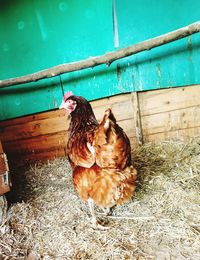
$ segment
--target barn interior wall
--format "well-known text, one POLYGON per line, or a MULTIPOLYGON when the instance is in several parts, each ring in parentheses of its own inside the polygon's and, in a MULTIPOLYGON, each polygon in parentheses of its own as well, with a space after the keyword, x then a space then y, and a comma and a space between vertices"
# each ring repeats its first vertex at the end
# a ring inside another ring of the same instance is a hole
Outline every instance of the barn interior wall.
MULTIPOLYGON (((200 97, 200 85, 190 86, 177 88, 157 90, 141 92, 137 93, 137 104, 133 104, 136 102, 135 93, 124 94, 97 100, 91 102, 93 108, 98 121, 102 118, 104 111, 109 107, 111 107, 116 117, 119 124, 125 131, 130 139, 132 148, 134 151, 140 143, 141 139, 145 142, 155 142, 163 140, 185 140, 200 135, 200 107, 199 103, 200 97), (139 110, 139 119, 135 110, 139 110), (138 131, 142 137, 138 135, 138 131)), ((0 139, 10 162, 22 164, 28 161, 33 161, 51 159, 57 157, 62 157, 67 155, 66 145, 67 143, 67 132, 69 125, 69 117, 64 110, 57 110, 46 112, 0 122, 0 139)))
MULTIPOLYGON (((81 0, 71 1, 67 0, 39 1, 35 0, 21 1, 1 0, 0 5, 0 33, 1 37, 0 58, 0 79, 18 77, 60 64, 82 60, 92 56, 102 55, 108 52, 137 43, 186 26, 199 20, 200 1, 180 0, 164 0, 160 1, 154 0, 103 0, 99 1, 87 0, 81 0)), ((200 65, 199 61, 200 41, 199 33, 183 39, 115 62, 109 67, 103 65, 95 68, 65 74, 52 78, 10 87, 0 90, 0 120, 8 119, 52 110, 58 108, 64 92, 71 90, 77 95, 81 95, 89 100, 93 100, 118 94, 163 88, 200 84, 200 65)))

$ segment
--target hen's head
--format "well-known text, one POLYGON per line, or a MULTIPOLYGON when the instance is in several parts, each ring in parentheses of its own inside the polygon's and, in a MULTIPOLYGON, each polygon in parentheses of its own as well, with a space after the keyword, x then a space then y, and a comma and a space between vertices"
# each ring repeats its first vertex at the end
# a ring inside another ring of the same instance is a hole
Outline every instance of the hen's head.
POLYGON ((61 109, 65 109, 66 110, 71 114, 71 113, 76 111, 77 112, 85 111, 90 112, 92 109, 88 101, 82 97, 80 96, 74 96, 72 92, 68 92, 64 95, 63 100, 59 108, 61 109))
POLYGON ((73 112, 76 108, 77 105, 76 102, 71 99, 72 96, 73 98, 73 94, 70 90, 70 92, 68 92, 64 95, 61 105, 60 104, 59 109, 64 109, 68 111, 69 113, 73 112))
POLYGON ((79 96, 75 96, 72 92, 67 92, 64 96, 63 100, 59 108, 63 108, 67 110, 70 114, 71 115, 70 130, 69 128, 70 135, 73 135, 77 130, 84 129, 88 129, 88 127, 93 126, 97 126, 98 124, 91 106, 89 102, 84 98, 79 96))

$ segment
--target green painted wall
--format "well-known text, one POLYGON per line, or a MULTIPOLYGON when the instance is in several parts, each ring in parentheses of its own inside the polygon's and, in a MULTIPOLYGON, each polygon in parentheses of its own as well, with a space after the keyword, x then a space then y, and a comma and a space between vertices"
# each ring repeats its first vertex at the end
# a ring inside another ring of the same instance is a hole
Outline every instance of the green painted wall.
MULTIPOLYGON (((131 85, 135 91, 186 85, 196 84, 200 84, 200 33, 188 37, 177 41, 151 50, 151 51, 141 53, 126 59, 119 64, 122 68, 122 74, 121 81, 125 84, 131 85)), ((122 47, 146 40, 185 26, 189 24, 200 20, 200 1, 196 0, 192 1, 188 0, 132 0, 117 0, 117 10, 119 33, 119 37, 120 47, 122 47), (128 5, 128 9, 124 7, 128 5)))
MULTIPOLYGON (((62 63, 76 61, 115 50, 114 44, 113 21, 113 0, 45 0, 41 1, 37 0, 0 0, 0 79, 15 77, 38 71, 62 63)), ((200 33, 161 47, 115 62, 109 67, 103 65, 95 68, 62 75, 54 78, 42 80, 35 83, 30 83, 11 87, 0 90, 0 120, 7 119, 57 108, 62 98, 63 91, 71 90, 78 95, 82 95, 90 100, 126 92, 178 86, 196 84, 200 83, 200 61, 200 33)), ((174 1, 170 0, 115 0, 117 23, 117 28, 119 39, 119 49, 179 28, 200 20, 200 1, 178 0, 174 1)))

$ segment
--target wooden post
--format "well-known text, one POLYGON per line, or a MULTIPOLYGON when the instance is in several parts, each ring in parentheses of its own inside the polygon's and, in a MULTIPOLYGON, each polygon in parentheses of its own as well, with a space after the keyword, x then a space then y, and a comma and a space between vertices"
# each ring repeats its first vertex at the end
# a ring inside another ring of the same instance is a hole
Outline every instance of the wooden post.
POLYGON ((136 138, 138 145, 142 145, 144 141, 143 140, 143 134, 141 121, 140 108, 138 97, 138 92, 133 92, 132 95, 132 100, 134 113, 135 129, 136 134, 136 138))

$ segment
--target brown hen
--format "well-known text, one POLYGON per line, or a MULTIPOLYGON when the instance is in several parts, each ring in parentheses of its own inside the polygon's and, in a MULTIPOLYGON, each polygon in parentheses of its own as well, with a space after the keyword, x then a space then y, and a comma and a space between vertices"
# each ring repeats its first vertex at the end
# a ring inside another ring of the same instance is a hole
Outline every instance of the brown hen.
POLYGON ((131 164, 131 153, 130 142, 127 136, 121 127, 117 123, 111 109, 107 109, 101 122, 98 123, 89 102, 82 97, 72 95, 72 93, 67 93, 64 97, 63 101, 60 107, 65 109, 70 113, 71 117, 67 147, 69 159, 73 170, 73 181, 76 189, 80 196, 84 201, 88 201, 89 206, 92 217, 92 222, 94 226, 99 226, 94 211, 94 203, 103 208, 109 209, 114 206, 122 203, 128 200, 132 197, 136 186, 135 184, 137 172, 131 164))

